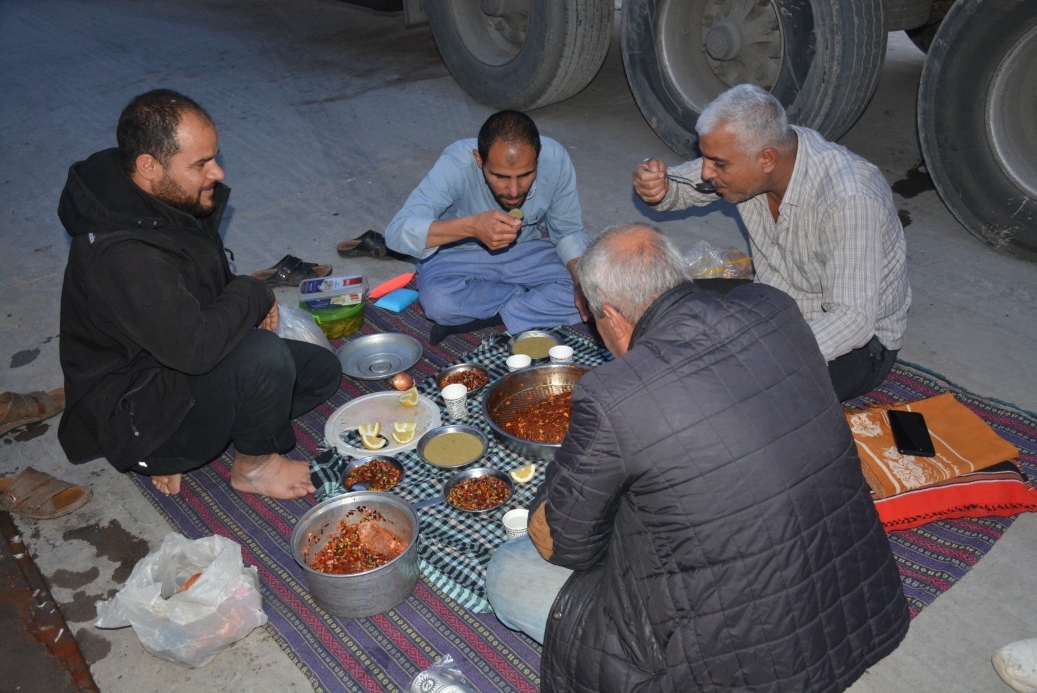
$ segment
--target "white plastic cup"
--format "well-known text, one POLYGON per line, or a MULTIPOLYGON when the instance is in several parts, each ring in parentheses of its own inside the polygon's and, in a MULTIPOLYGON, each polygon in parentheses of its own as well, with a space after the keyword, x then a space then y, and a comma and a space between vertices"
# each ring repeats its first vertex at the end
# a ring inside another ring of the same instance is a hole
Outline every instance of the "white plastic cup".
POLYGON ((515 354, 507 358, 506 363, 509 371, 513 372, 520 369, 525 368, 531 365, 532 360, 530 356, 526 354, 515 354))
POLYGON ((561 364, 568 363, 572 363, 573 359, 574 351, 572 347, 565 345, 557 345, 550 348, 548 354, 552 363, 557 363, 561 364))
POLYGON ((456 419, 461 419, 466 417, 468 413, 467 408, 467 387, 461 383, 453 383, 443 388, 441 392, 444 400, 445 405, 450 416, 456 419))
POLYGON ((506 512, 502 519, 503 524, 509 539, 513 539, 527 534, 528 530, 528 509, 514 509, 506 512))

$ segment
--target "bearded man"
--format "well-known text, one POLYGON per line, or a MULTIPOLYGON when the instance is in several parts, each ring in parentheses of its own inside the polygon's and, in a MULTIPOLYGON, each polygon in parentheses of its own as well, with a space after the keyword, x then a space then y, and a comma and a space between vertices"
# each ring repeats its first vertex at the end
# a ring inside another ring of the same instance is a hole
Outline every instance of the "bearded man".
POLYGON ((313 492, 308 463, 282 456, 296 444, 291 420, 327 400, 337 389, 342 372, 334 354, 322 347, 277 337, 278 307, 271 290, 260 280, 231 273, 218 229, 230 194, 218 161, 218 134, 208 113, 188 97, 170 90, 155 90, 136 96, 122 112, 117 129, 118 147, 101 151, 71 166, 57 213, 72 239, 61 296, 60 357, 65 379, 66 407, 57 436, 73 464, 103 456, 119 471, 147 474, 163 493, 179 493, 182 474, 215 459, 232 441, 236 452, 230 482, 235 489, 287 500, 313 492))
POLYGON ((563 146, 548 137, 541 138, 533 120, 519 111, 502 111, 489 116, 476 139, 459 140, 446 149, 385 230, 385 242, 390 249, 418 258, 418 298, 428 318, 435 323, 429 338, 434 345, 448 335, 503 323, 512 334, 538 327, 576 324, 587 317, 585 303, 574 276, 576 263, 589 241, 583 224, 574 168, 563 146))

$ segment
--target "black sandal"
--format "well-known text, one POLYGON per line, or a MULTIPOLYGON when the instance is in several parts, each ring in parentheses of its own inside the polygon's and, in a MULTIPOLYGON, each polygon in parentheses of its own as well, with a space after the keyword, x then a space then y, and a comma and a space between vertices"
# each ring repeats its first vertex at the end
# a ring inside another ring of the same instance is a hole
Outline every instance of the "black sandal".
POLYGON ((321 265, 305 262, 293 255, 286 255, 273 267, 255 272, 251 276, 273 287, 286 286, 298 287, 303 280, 325 277, 331 273, 332 265, 321 265))
POLYGON ((373 230, 369 230, 356 239, 341 242, 337 246, 338 256, 346 258, 366 256, 381 259, 387 258, 388 250, 383 235, 373 230))

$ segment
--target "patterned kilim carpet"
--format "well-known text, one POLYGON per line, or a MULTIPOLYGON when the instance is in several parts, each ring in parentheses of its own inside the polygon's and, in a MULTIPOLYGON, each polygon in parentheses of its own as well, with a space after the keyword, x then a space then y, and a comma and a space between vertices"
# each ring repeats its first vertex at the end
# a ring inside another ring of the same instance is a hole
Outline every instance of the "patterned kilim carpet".
MULTIPOLYGON (((539 684, 539 645, 501 626, 491 613, 474 613, 485 608, 481 571, 491 552, 505 537, 498 521, 503 509, 490 516, 465 516, 442 505, 422 510, 421 578, 413 595, 393 610, 370 618, 350 620, 330 616, 311 601, 301 570, 292 560, 289 539, 294 523, 315 503, 313 498, 282 502, 234 492, 229 485, 231 451, 217 461, 185 476, 180 496, 161 496, 144 477, 135 477, 142 491, 175 528, 191 539, 218 533, 242 544, 245 563, 258 567, 271 634, 318 691, 405 691, 411 680, 437 657, 449 652, 479 691, 537 691, 539 684)), ((890 535, 913 616, 958 581, 983 556, 1010 525, 1012 518, 944 521, 890 535)), ((856 400, 855 405, 919 399, 950 391, 1023 452, 1018 460, 1025 473, 1037 477, 1037 419, 1009 407, 970 395, 933 374, 913 366, 898 363, 887 382, 868 399, 856 400)), ((398 332, 414 336, 426 346, 421 360, 409 371, 432 398, 431 379, 443 366, 471 358, 491 367, 491 379, 504 371, 499 356, 504 341, 496 328, 449 338, 435 348, 427 346, 429 324, 416 304, 399 315, 368 307, 362 334, 398 332)), ((323 448, 324 422, 336 408, 356 397, 388 388, 385 381, 359 381, 343 377, 342 386, 330 402, 296 421, 298 444, 292 457, 313 460, 323 448)), ((408 484, 396 490, 410 500, 420 500, 437 493, 444 473, 409 464, 404 453, 408 484)), ((588 365, 600 362, 604 356, 579 328, 563 328, 559 334, 577 349, 576 362, 588 365)), ((492 464, 508 470, 525 462, 494 446, 492 464)), ((521 486, 507 508, 528 504, 543 470, 531 484, 521 486)), ((469 423, 479 424, 477 404, 471 401, 469 423)), ((318 494, 334 491, 325 484, 318 494)))

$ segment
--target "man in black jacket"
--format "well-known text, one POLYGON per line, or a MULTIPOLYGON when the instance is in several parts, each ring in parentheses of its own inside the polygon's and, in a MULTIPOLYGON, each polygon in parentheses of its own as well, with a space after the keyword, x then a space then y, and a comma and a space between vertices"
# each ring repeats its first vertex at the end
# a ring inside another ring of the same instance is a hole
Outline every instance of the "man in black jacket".
POLYGON ((686 280, 686 263, 672 244, 656 229, 636 225, 612 230, 592 241, 577 269, 601 336, 616 358, 586 374, 574 390, 570 428, 530 508, 529 539, 506 542, 492 558, 487 573, 487 595, 501 619, 544 642, 541 676, 544 692, 679 691, 841 691, 897 646, 908 629, 909 616, 897 568, 859 467, 855 446, 810 328, 789 295, 763 284, 741 286, 724 295, 698 289, 686 280))
POLYGON ((156 90, 135 97, 123 111, 117 129, 118 148, 101 151, 72 166, 57 211, 72 240, 61 298, 60 357, 65 379, 66 406, 57 435, 69 459, 76 463, 103 456, 117 469, 150 475, 155 486, 165 493, 179 493, 182 473, 210 462, 233 441, 236 453, 230 483, 239 491, 292 499, 313 491, 307 463, 280 455, 296 444, 291 420, 327 400, 337 389, 342 373, 335 355, 322 347, 277 337, 278 306, 270 289, 254 278, 232 275, 218 231, 230 191, 222 182, 225 174, 217 162, 218 138, 211 118, 196 102, 171 90, 156 90))

